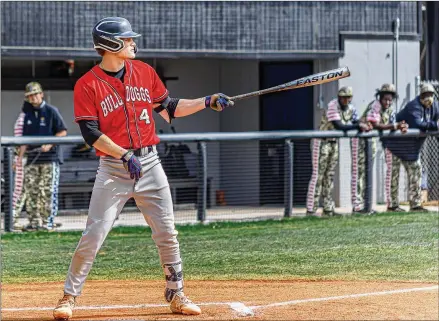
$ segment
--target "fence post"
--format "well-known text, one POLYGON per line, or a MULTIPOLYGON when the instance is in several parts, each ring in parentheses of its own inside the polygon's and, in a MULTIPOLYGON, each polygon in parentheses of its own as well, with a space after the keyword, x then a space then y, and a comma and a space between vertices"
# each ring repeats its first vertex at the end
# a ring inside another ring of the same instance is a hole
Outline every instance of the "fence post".
POLYGON ((372 204, 373 182, 373 153, 372 148, 373 142, 373 138, 367 138, 366 141, 366 164, 365 168, 366 172, 365 174, 366 178, 365 195, 365 209, 369 214, 372 210, 372 204))
POLYGON ((420 88, 421 80, 420 76, 416 76, 415 79, 415 96, 418 96, 420 92, 420 88))
POLYGON ((13 228, 13 188, 14 184, 13 179, 13 154, 10 147, 4 147, 4 167, 5 189, 5 208, 4 227, 6 232, 12 232, 13 228))
POLYGON ((206 142, 198 142, 198 170, 199 186, 197 196, 197 221, 204 222, 206 218, 207 196, 207 146, 206 142))
POLYGON ((293 173, 294 143, 289 139, 285 141, 286 158, 285 165, 286 168, 285 173, 286 173, 285 180, 285 204, 284 217, 290 217, 293 211, 293 173))

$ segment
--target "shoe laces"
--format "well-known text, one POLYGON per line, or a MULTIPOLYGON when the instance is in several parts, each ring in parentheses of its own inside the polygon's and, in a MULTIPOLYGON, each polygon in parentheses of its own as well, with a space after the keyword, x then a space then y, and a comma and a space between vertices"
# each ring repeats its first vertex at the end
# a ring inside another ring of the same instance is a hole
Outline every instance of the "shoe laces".
POLYGON ((62 299, 60 299, 58 305, 69 305, 70 307, 74 307, 75 303, 75 297, 74 297, 70 295, 64 295, 62 299))
POLYGON ((179 300, 181 305, 186 304, 192 304, 193 302, 186 296, 185 295, 183 292, 179 292, 181 293, 177 293, 176 296, 178 296, 180 300, 179 300))

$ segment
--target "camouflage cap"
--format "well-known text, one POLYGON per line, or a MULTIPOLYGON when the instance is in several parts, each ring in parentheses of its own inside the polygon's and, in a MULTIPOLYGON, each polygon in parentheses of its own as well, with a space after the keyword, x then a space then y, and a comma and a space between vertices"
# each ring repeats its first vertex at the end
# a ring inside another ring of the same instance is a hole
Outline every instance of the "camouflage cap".
POLYGON ((420 94, 427 93, 436 93, 436 92, 432 84, 428 83, 423 83, 422 85, 421 83, 420 90, 420 94))
POLYGON ((378 93, 391 93, 396 95, 396 88, 394 84, 384 83, 378 91, 378 93))
POLYGON ((43 92, 42 87, 38 82, 31 82, 27 84, 25 88, 25 96, 29 96, 34 94, 41 93, 43 92))
POLYGON ((348 86, 344 86, 339 89, 338 94, 339 97, 352 97, 353 95, 353 91, 352 87, 348 86))

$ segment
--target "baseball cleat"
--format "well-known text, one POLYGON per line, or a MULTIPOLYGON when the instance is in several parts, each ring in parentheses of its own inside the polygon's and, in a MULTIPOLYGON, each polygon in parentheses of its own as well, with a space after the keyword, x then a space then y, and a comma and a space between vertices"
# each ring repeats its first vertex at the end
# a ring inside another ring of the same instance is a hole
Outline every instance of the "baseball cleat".
POLYGON ((55 320, 61 320, 65 321, 72 317, 73 311, 74 306, 75 308, 75 297, 71 295, 67 294, 65 294, 62 299, 59 300, 58 304, 54 310, 53 311, 53 316, 55 320))
POLYGON ((407 212, 404 209, 398 206, 394 206, 396 207, 388 207, 387 210, 389 212, 407 212))
POLYGON ((417 207, 410 208, 409 212, 413 212, 428 213, 429 211, 429 210, 421 206, 417 206, 417 207))
POLYGON ((170 303, 170 308, 173 313, 177 313, 187 315, 197 315, 201 314, 201 309, 195 304, 185 296, 183 292, 179 292, 174 295, 174 297, 170 303))

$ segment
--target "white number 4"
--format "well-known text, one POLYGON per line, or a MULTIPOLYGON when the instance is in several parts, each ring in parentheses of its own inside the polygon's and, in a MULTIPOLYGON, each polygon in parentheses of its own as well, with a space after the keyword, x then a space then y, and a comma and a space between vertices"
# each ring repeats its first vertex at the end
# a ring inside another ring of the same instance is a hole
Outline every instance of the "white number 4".
POLYGON ((150 120, 147 109, 143 109, 139 118, 141 120, 145 120, 146 124, 149 124, 150 122, 150 120))

